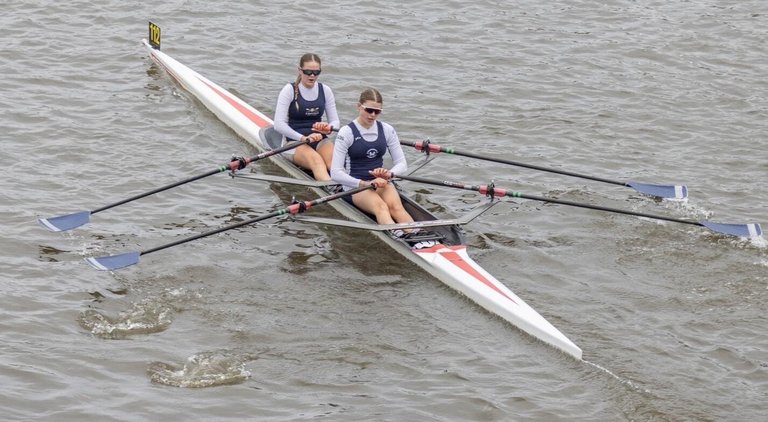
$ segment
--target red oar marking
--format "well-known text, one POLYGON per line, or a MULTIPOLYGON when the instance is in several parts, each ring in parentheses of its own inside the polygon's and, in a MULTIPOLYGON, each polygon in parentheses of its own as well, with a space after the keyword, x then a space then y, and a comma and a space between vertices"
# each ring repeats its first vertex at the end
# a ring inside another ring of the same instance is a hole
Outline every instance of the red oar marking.
POLYGON ((476 279, 505 297, 514 303, 517 303, 493 283, 476 270, 473 266, 466 262, 456 250, 465 249, 467 248, 464 246, 450 246, 438 245, 431 248, 419 250, 416 252, 434 252, 439 254, 453 264, 476 279))
POLYGON ((270 126, 271 124, 260 116, 233 99, 231 96, 217 89, 203 80, 200 80, 239 111, 257 125, 262 128, 270 126))

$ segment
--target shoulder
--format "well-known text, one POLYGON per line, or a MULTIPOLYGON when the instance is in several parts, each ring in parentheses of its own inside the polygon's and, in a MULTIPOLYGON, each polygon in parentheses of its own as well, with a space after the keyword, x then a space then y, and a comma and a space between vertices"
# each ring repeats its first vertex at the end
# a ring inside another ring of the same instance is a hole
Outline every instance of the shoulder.
POLYGON ((393 126, 388 123, 379 120, 378 123, 380 123, 382 127, 383 132, 387 135, 393 134, 397 134, 393 126))
POLYGON ((335 107, 335 98, 334 94, 332 90, 328 85, 324 84, 319 84, 322 88, 323 94, 325 98, 326 102, 326 104, 333 104, 335 107))
POLYGON ((336 138, 333 142, 334 146, 342 150, 347 150, 355 139, 355 136, 352 132, 348 125, 345 125, 340 128, 338 133, 336 133, 336 138))
POLYGON ((283 86, 281 90, 279 95, 283 95, 290 94, 292 98, 294 91, 294 85, 291 83, 287 83, 287 84, 283 86))
MULTIPOLYGON (((339 129, 336 136, 336 142, 351 142, 353 139, 353 134, 352 129, 348 126, 350 125, 345 125, 340 128, 339 129)), ((354 123, 349 123, 352 124, 354 123)))

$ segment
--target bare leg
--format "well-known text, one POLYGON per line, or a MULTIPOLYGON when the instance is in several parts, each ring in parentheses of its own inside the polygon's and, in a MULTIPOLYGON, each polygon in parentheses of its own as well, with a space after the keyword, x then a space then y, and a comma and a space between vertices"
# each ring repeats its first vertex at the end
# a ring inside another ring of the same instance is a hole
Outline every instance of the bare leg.
POLYGON ((399 195, 396 189, 392 184, 388 184, 385 188, 377 189, 376 193, 382 198, 387 205, 389 213, 392 219, 398 223, 409 223, 414 221, 412 217, 408 213, 403 206, 399 195))
POLYGON ((320 146, 318 146, 317 151, 323 159, 326 165, 327 169, 331 168, 332 157, 333 155, 334 145, 332 141, 327 139, 322 142, 320 146))
POLYGON ((370 214, 373 214, 379 224, 392 224, 395 222, 392 218, 389 212, 389 208, 385 201, 375 192, 370 190, 366 190, 352 196, 352 200, 355 206, 370 214))
POLYGON ((313 174, 314 178, 319 181, 326 181, 331 180, 327 167, 323 159, 319 153, 307 145, 301 145, 296 148, 293 159, 294 163, 303 168, 310 170, 313 174))

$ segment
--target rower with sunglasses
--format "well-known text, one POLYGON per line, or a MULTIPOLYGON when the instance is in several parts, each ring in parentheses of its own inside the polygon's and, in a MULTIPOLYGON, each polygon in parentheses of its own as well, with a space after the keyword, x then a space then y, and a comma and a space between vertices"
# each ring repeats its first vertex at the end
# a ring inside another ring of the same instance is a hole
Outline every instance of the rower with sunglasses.
MULTIPOLYGON (((407 163, 395 129, 389 124, 377 120, 382 110, 383 101, 380 92, 372 87, 361 92, 357 106, 359 114, 356 119, 339 129, 334 145, 333 158, 331 168, 331 176, 334 181, 341 184, 344 190, 348 190, 375 184, 376 190, 365 190, 344 199, 349 201, 358 208, 374 216, 379 224, 409 223, 414 221, 402 204, 398 191, 389 181, 393 175, 406 173, 407 163), (383 156, 388 151, 394 164, 391 169, 383 168, 383 156)), ((411 245, 419 248, 433 246, 435 241, 418 241, 411 245)), ((401 230, 396 230, 395 236, 404 236, 407 240, 415 232, 405 233, 401 230)))
POLYGON ((331 180, 328 170, 330 168, 333 151, 333 143, 329 140, 323 141, 340 123, 336 107, 335 98, 331 88, 317 81, 321 71, 321 60, 316 54, 306 53, 300 58, 296 82, 286 84, 279 93, 275 112, 274 129, 289 141, 310 141, 308 145, 303 145, 283 153, 291 157, 294 163, 312 172, 315 179, 321 181, 331 180), (323 113, 327 116, 326 122, 322 121, 323 113))

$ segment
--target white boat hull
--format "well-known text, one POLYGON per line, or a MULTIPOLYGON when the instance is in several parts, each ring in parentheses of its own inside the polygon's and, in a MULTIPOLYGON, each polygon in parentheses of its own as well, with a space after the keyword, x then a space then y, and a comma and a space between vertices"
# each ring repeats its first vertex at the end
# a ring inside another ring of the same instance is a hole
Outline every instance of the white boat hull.
MULTIPOLYGON (((426 249, 415 249, 383 232, 372 232, 395 250, 452 288, 458 291, 488 311, 497 315, 532 336, 578 359, 582 357, 582 350, 572 342, 508 288, 470 258, 463 244, 447 245, 442 244, 426 249)), ((165 69, 181 86, 192 94, 222 121, 255 147, 262 151, 270 149, 263 135, 265 130, 273 125, 272 120, 226 90, 159 50, 154 49, 144 40, 152 60, 165 69)), ((354 221, 371 222, 367 216, 344 201, 328 202, 344 216, 354 221)), ((306 173, 284 157, 277 155, 269 158, 294 178, 311 179, 306 173)), ((313 188, 320 197, 328 193, 319 188, 313 188)))

